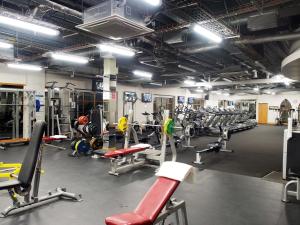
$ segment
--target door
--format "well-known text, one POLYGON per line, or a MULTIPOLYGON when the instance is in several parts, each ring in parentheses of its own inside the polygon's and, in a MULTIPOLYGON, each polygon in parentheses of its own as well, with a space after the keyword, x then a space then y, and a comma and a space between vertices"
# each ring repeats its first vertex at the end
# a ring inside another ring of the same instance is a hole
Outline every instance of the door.
POLYGON ((261 124, 267 124, 268 122, 268 104, 266 103, 259 103, 259 107, 258 112, 259 110, 258 119, 258 123, 261 124))

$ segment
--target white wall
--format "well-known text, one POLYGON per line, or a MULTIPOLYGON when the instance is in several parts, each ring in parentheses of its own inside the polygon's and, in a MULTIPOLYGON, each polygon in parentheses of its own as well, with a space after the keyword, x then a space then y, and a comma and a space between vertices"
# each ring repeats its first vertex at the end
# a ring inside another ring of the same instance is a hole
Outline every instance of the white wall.
POLYGON ((92 80, 88 79, 73 77, 75 78, 72 78, 69 76, 54 74, 46 72, 45 81, 47 82, 45 83, 54 81, 59 82, 55 85, 58 87, 64 87, 68 81, 69 82, 72 83, 76 85, 75 88, 84 89, 92 89, 92 80))
MULTIPOLYGON (((300 92, 284 92, 286 93, 282 93, 275 95, 265 95, 267 94, 259 95, 236 95, 230 96, 214 95, 210 95, 210 100, 206 102, 206 106, 218 106, 218 101, 221 100, 237 101, 238 100, 256 100, 257 102, 257 113, 258 111, 258 104, 261 103, 268 103, 269 106, 275 106, 280 107, 281 102, 285 99, 289 100, 292 105, 293 109, 297 109, 299 104, 300 104, 300 92)), ((276 112, 272 110, 269 110, 268 115, 268 123, 273 124, 271 123, 275 123, 275 120, 277 116, 276 112)))
MULTIPOLYGON (((36 91, 36 95, 40 96, 41 103, 44 104, 45 77, 45 73, 44 70, 38 72, 32 71, 17 70, 15 69, 9 68, 4 64, 0 64, 0 82, 5 83, 21 84, 24 85, 24 89, 30 90, 34 90, 36 91)), ((43 120, 45 115, 45 111, 42 107, 40 112, 36 114, 36 116, 38 120, 43 120)))

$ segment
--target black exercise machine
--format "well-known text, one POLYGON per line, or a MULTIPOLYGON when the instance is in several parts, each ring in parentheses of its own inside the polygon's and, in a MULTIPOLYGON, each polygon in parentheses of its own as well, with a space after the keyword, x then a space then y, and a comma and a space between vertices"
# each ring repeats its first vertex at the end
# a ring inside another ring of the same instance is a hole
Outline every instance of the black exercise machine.
POLYGON ((38 196, 41 171, 43 146, 42 141, 46 128, 46 123, 42 121, 39 121, 35 123, 30 143, 29 144, 28 149, 22 164, 19 175, 13 179, 6 181, 0 183, 0 190, 7 190, 13 202, 13 205, 9 207, 1 213, 0 212, 0 217, 4 217, 8 216, 11 212, 19 209, 35 205, 48 200, 56 198, 61 199, 68 199, 77 201, 81 201, 81 196, 72 193, 66 192, 66 189, 62 188, 57 188, 55 192, 49 192, 47 196, 41 197, 38 196), (18 199, 19 195, 24 198, 23 202, 18 199), (33 175, 34 177, 34 183, 32 187, 32 185, 33 175), (33 189, 32 195, 31 193, 31 189, 33 189))
POLYGON ((298 200, 300 200, 300 152, 299 148, 300 144, 300 133, 292 132, 292 137, 288 140, 287 151, 287 177, 292 180, 287 183, 286 184, 284 188, 283 197, 282 201, 284 202, 288 202, 288 197, 290 196, 294 196, 298 200), (294 185, 296 190, 290 190, 290 187, 293 187, 294 185))
POLYGON ((222 152, 228 152, 232 153, 234 151, 232 150, 228 150, 227 147, 227 141, 229 141, 231 137, 231 131, 227 128, 222 128, 220 125, 219 127, 220 131, 220 135, 217 141, 213 142, 208 144, 208 148, 202 150, 196 151, 196 160, 193 162, 196 164, 202 165, 203 163, 202 159, 201 154, 206 153, 213 152, 217 153, 222 152))

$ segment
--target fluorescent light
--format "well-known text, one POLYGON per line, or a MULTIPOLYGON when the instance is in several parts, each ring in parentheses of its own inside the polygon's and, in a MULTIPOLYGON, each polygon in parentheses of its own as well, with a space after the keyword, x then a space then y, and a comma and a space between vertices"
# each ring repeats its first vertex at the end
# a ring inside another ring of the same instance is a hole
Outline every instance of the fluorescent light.
POLYGON ((133 57, 135 54, 134 50, 121 46, 109 44, 101 44, 97 47, 101 50, 99 51, 113 53, 119 55, 121 55, 129 57, 133 57))
POLYGON ((259 88, 258 87, 254 87, 253 90, 257 92, 259 91, 259 88))
POLYGON ((276 93, 274 92, 270 93, 273 95, 276 95, 276 93))
POLYGON ((195 81, 191 80, 186 80, 183 82, 187 85, 189 85, 193 86, 197 83, 195 81))
POLYGON ((87 64, 89 62, 88 58, 74 55, 62 53, 51 53, 51 57, 56 60, 64 61, 69 62, 81 64, 87 64))
POLYGON ((223 80, 228 82, 232 82, 233 81, 227 78, 223 78, 223 80))
POLYGON ((194 31, 201 35, 202 36, 208 39, 217 43, 221 43, 222 42, 222 38, 217 35, 214 33, 204 28, 199 25, 196 24, 194 27, 194 31))
POLYGON ((135 70, 134 69, 133 74, 137 76, 151 79, 153 75, 152 73, 147 72, 138 70, 135 70))
POLYGON ((161 5, 161 0, 144 0, 145 2, 153 6, 157 6, 161 5))
POLYGON ((1 42, 0 43, 0 48, 7 49, 13 48, 13 45, 9 43, 1 42))
POLYGON ((230 96, 230 94, 229 93, 225 93, 222 95, 226 96, 230 96))
POLYGON ((178 65, 178 68, 182 68, 181 69, 195 73, 197 71, 194 69, 186 66, 180 65, 178 65))
POLYGON ((158 86, 163 86, 162 83, 158 83, 152 82, 148 84, 151 84, 149 85, 158 86))
POLYGON ((41 71, 42 69, 42 67, 34 65, 28 64, 23 64, 13 63, 9 63, 6 65, 10 68, 18 69, 22 70, 37 71, 41 71))
POLYGON ((59 35, 59 31, 57 30, 46 27, 31 23, 23 21, 16 19, 3 16, 0 16, 0 24, 2 24, 16 28, 18 28, 35 32, 51 36, 55 36, 59 35))
POLYGON ((196 89, 196 92, 202 93, 205 92, 201 89, 196 89))

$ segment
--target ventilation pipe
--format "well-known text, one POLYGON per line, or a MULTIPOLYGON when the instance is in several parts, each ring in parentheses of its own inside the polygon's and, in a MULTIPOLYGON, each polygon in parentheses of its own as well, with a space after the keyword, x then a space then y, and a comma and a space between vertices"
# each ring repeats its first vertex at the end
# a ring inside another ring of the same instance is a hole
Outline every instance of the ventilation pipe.
MULTIPOLYGON (((291 79, 300 81, 300 38, 299 36, 299 40, 295 41, 291 46, 290 51, 290 55, 285 58, 282 62, 281 69, 282 67, 282 73, 287 77, 291 79)), ((300 29, 296 30, 299 31, 300 29)))

